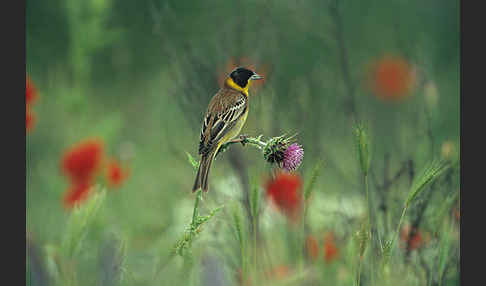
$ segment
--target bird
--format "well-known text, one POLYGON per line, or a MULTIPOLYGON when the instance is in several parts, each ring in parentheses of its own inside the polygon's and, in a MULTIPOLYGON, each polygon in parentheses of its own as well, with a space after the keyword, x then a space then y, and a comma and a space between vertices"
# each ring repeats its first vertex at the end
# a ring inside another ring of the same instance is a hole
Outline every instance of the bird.
POLYGON ((253 80, 260 80, 264 77, 245 67, 237 67, 228 75, 219 91, 214 95, 210 101, 202 123, 198 153, 201 157, 200 162, 192 192, 194 192, 201 188, 203 192, 208 192, 208 178, 212 162, 220 147, 224 144, 234 139, 240 132, 247 118, 249 107, 249 95, 248 90, 253 80))

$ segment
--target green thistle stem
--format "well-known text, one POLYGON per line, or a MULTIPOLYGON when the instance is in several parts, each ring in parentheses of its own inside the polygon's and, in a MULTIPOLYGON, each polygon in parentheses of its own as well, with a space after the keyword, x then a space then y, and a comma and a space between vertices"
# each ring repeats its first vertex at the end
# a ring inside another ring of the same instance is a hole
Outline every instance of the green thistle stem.
POLYGON ((266 147, 267 143, 264 142, 260 140, 261 136, 257 137, 259 138, 253 138, 251 137, 243 139, 243 143, 246 144, 252 145, 256 147, 261 150, 266 147))
POLYGON ((261 135, 256 138, 250 137, 233 140, 221 145, 215 157, 216 157, 221 153, 225 151, 229 146, 233 144, 240 143, 244 145, 248 145, 253 146, 260 150, 263 150, 267 145, 267 143, 260 140, 260 138, 263 136, 261 135))

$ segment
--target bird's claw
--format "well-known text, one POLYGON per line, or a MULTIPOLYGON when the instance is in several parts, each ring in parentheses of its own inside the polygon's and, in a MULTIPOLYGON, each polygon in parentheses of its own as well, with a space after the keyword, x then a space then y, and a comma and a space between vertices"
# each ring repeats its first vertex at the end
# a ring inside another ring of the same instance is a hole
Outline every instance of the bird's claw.
POLYGON ((248 135, 244 134, 243 134, 239 136, 239 139, 243 147, 244 145, 245 147, 246 141, 246 140, 248 137, 248 135))

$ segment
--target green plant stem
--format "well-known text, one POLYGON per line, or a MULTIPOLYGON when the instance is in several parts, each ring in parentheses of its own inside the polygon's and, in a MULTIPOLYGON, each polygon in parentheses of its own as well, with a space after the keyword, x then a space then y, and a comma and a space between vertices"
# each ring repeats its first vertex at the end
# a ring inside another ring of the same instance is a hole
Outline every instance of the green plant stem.
POLYGON ((371 210, 369 196, 368 176, 369 175, 364 175, 365 190, 366 194, 366 198, 368 210, 368 230, 371 235, 371 210))
POLYGON ((395 232, 391 245, 393 248, 393 245, 395 242, 401 227, 406 212, 408 208, 408 204, 406 204, 402 212, 402 214, 400 218, 399 223, 395 232))
POLYGON ((255 138, 250 137, 248 138, 243 139, 243 143, 245 144, 249 144, 254 146, 260 149, 263 149, 267 144, 259 139, 261 137, 255 138))
POLYGON ((218 152, 218 154, 225 151, 231 144, 241 143, 245 145, 247 144, 255 147, 259 149, 259 150, 263 150, 267 144, 259 139, 262 137, 260 136, 256 138, 250 137, 239 139, 233 140, 226 143, 221 146, 218 152))
MULTIPOLYGON (((196 193, 196 197, 193 212, 192 220, 190 226, 191 228, 195 228, 196 224, 197 217, 199 216, 199 212, 198 210, 200 201, 202 200, 202 192, 203 191, 199 190, 196 193)), ((176 255, 177 254, 177 250, 172 252, 171 252, 169 256, 166 260, 156 271, 154 275, 153 280, 154 280, 154 282, 158 275, 169 263, 176 255)), ((189 236, 187 241, 192 241, 193 232, 192 231, 187 234, 184 234, 189 236)))
POLYGON ((198 190, 196 196, 195 204, 194 207, 192 220, 191 225, 194 225, 197 217, 198 215, 198 209, 199 203, 201 199, 201 190, 198 190))
MULTIPOLYGON (((405 204, 405 205, 400 218, 399 223, 391 241, 389 247, 390 250, 389 251, 391 252, 395 242, 397 238, 403 222, 404 217, 409 205, 407 204, 405 204)), ((389 258, 390 255, 391 257, 391 253, 390 252, 386 258, 385 256, 385 266, 388 262, 389 258)))
POLYGON ((360 256, 359 261, 358 271, 357 280, 357 284, 355 285, 360 286, 360 280, 362 264, 362 259, 360 256))
MULTIPOLYGON (((364 179, 366 198, 368 210, 368 235, 370 239, 370 248, 371 262, 372 260, 371 267, 371 272, 370 274, 372 285, 374 285, 374 271, 375 259, 373 251, 373 247, 372 234, 371 214, 372 212, 371 205, 369 197, 369 189, 368 178, 368 174, 364 174, 364 179)), ((360 268, 361 266, 361 261, 360 263, 360 268)))

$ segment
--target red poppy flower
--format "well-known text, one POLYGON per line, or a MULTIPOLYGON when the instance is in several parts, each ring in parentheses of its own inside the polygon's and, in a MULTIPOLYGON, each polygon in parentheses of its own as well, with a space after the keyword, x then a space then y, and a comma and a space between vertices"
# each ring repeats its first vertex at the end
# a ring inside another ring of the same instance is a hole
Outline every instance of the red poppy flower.
POLYGON ((26 79, 26 103, 27 105, 33 103, 37 98, 37 91, 29 76, 27 76, 26 79))
POLYGON ((35 115, 30 110, 30 104, 32 104, 37 98, 37 91, 35 87, 28 76, 26 78, 26 128, 27 132, 30 132, 33 128, 35 121, 35 115))
POLYGON ((113 159, 107 166, 106 173, 106 178, 110 187, 119 187, 122 183, 128 176, 128 171, 124 170, 117 161, 113 159))
POLYGON ((413 87, 415 79, 413 69, 409 63, 402 58, 386 56, 374 63, 373 67, 370 74, 370 84, 377 97, 384 100, 396 100, 403 99, 413 87))
POLYGON ((401 240, 401 247, 407 249, 414 250, 419 248, 423 245, 423 241, 422 234, 419 230, 416 230, 414 234, 412 234, 412 230, 410 226, 404 226, 406 227, 402 228, 400 236, 401 240), (410 236, 413 235, 412 237, 410 236), (408 247, 407 245, 408 242, 408 247))
POLYGON ((308 257, 310 257, 313 261, 317 260, 319 253, 319 248, 317 239, 311 235, 309 235, 306 240, 306 248, 308 257))
POLYGON ((91 182, 102 164, 104 147, 102 141, 98 139, 89 139, 79 143, 67 151, 62 158, 61 163, 62 171, 77 185, 81 183, 91 182))
POLYGON ((336 245, 333 233, 329 233, 325 236, 324 241, 324 258, 327 263, 331 262, 337 258, 339 254, 339 250, 336 245))
POLYGON ((301 201, 300 189, 302 184, 300 176, 292 173, 280 172, 282 173, 277 173, 276 177, 268 182, 267 181, 266 190, 267 195, 275 204, 279 210, 283 212, 291 218, 295 218, 297 216, 300 209, 301 201))
POLYGON ((70 208, 75 207, 73 206, 82 202, 88 197, 92 184, 88 182, 81 182, 79 183, 74 185, 68 189, 64 197, 63 202, 63 203, 66 208, 70 208))

